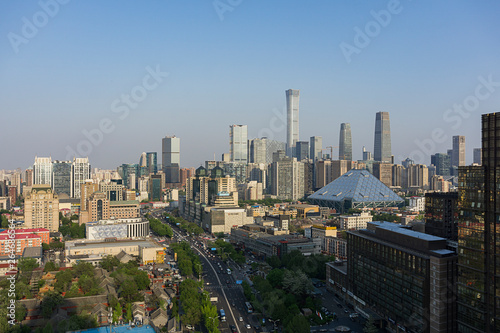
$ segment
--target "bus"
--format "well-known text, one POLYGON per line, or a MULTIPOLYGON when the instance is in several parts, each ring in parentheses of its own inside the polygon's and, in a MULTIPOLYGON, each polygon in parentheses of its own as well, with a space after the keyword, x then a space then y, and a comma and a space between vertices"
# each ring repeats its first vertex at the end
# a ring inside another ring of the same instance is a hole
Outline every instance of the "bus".
POLYGON ((220 309, 220 318, 222 322, 225 322, 226 320, 225 313, 223 309, 220 309))
POLYGON ((253 308, 250 302, 245 302, 245 305, 248 313, 253 313, 253 308))

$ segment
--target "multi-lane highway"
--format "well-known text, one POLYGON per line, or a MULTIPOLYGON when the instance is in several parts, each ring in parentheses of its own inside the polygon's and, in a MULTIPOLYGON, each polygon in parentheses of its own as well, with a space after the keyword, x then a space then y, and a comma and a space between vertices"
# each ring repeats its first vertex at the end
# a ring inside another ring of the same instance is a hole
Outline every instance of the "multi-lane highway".
MULTIPOLYGON (((218 300, 215 304, 218 310, 223 309, 226 315, 226 322, 219 321, 219 330, 222 332, 231 332, 246 333, 255 332, 255 326, 258 326, 258 322, 248 313, 245 304, 245 299, 241 285, 236 284, 235 274, 241 277, 241 272, 236 271, 237 267, 230 266, 221 260, 216 255, 212 254, 210 249, 207 249, 203 241, 189 236, 177 227, 173 225, 174 237, 177 241, 186 241, 190 243, 192 249, 199 254, 203 268, 204 289, 210 293, 210 297, 217 297, 218 300), (232 271, 228 275, 228 269, 232 271)), ((155 217, 160 218, 165 221, 159 214, 154 214, 155 217)))

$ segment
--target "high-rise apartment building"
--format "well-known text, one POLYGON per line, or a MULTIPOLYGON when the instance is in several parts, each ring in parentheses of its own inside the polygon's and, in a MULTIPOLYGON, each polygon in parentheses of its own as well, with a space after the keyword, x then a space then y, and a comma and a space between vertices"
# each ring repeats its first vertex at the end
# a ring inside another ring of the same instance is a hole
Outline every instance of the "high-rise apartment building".
POLYGON ((392 163, 391 139, 389 112, 377 112, 376 115, 375 131, 374 148, 374 160, 387 163, 392 163))
POLYGON ((347 160, 352 161, 352 144, 351 127, 349 123, 342 123, 341 126, 340 130, 339 147, 339 160, 347 160))
POLYGON ((465 166, 465 136, 453 136, 452 141, 453 146, 452 147, 452 166, 465 166))
POLYGON ((72 165, 72 196, 74 198, 80 198, 81 194, 81 184, 87 180, 91 178, 91 167, 88 158, 74 158, 72 165))
POLYGON ((286 90, 286 97, 287 119, 287 155, 290 157, 294 157, 294 149, 298 140, 299 142, 299 97, 300 91, 298 90, 288 89, 290 90, 286 90))
POLYGON ((482 161, 482 152, 481 148, 474 148, 473 153, 473 163, 481 165, 482 161))
POLYGON ((64 193, 69 197, 71 197, 73 185, 72 187, 72 161, 57 161, 57 160, 53 162, 52 170, 53 168, 53 182, 52 187, 55 193, 59 195, 64 193))
POLYGON ((26 186, 31 187, 33 184, 33 169, 31 168, 27 168, 25 172, 25 182, 26 186))
POLYGON ((33 184, 43 184, 47 185, 52 186, 52 162, 51 158, 39 157, 35 157, 35 161, 33 167, 34 175, 33 184))
POLYGON ((449 154, 437 153, 433 155, 431 155, 431 164, 433 164, 436 168, 436 175, 449 176, 450 174, 451 160, 449 154))
POLYGON ((37 184, 32 187, 31 191, 26 194, 24 210, 25 228, 45 228, 53 232, 57 232, 59 225, 59 202, 58 195, 54 193, 50 185, 44 184, 37 184))
POLYGON ((296 157, 298 161, 301 161, 305 159, 309 159, 309 142, 305 141, 297 141, 296 144, 296 157))
POLYGON ((311 137, 310 138, 310 151, 309 158, 313 160, 314 163, 318 160, 322 159, 322 137, 320 136, 313 136, 311 137))
POLYGON ((483 332, 487 333, 500 332, 500 212, 499 208, 500 196, 498 189, 500 181, 500 113, 482 114, 482 166, 459 167, 459 185, 458 196, 459 200, 458 229, 458 332, 467 333, 476 333, 483 332))
POLYGON ((373 175, 379 180, 387 186, 389 187, 392 186, 393 181, 393 177, 392 173, 393 169, 393 164, 385 163, 374 163, 373 166, 373 175))
POLYGON ((279 151, 286 151, 286 143, 274 140, 271 140, 267 138, 262 138, 266 143, 266 161, 265 163, 269 164, 273 162, 273 154, 279 151))
POLYGON ((230 125, 230 156, 231 162, 247 163, 248 153, 248 130, 247 125, 230 125))
POLYGON ((298 162, 296 158, 285 157, 271 164, 271 170, 272 194, 277 196, 279 199, 298 200, 304 196, 304 163, 298 162))
POLYGON ((168 136, 162 139, 162 165, 165 176, 166 183, 180 183, 180 138, 173 136, 168 136))

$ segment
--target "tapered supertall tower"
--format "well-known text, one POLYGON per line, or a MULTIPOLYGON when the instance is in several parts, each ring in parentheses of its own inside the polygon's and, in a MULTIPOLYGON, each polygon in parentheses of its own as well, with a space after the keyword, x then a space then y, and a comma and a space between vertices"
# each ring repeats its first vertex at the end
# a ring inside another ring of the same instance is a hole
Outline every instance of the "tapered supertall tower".
POLYGON ((288 89, 290 90, 286 90, 286 97, 287 119, 287 155, 291 157, 295 157, 294 150, 297 141, 299 141, 299 97, 300 91, 298 90, 288 89))

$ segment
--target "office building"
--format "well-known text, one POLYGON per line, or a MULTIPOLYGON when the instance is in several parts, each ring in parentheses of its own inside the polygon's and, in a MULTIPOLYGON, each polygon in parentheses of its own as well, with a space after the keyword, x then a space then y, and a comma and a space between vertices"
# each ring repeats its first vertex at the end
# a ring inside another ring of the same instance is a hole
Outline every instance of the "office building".
POLYGON ((87 209, 87 201, 90 196, 95 192, 99 190, 99 185, 95 183, 90 180, 88 180, 83 184, 81 186, 80 209, 82 211, 88 210, 87 209))
POLYGON ((266 139, 261 139, 255 138, 257 139, 250 140, 248 145, 249 147, 249 163, 256 163, 258 164, 263 163, 267 163, 266 160, 266 139))
POLYGON ((303 161, 301 160, 309 159, 309 142, 305 141, 297 141, 296 144, 296 157, 298 161, 303 161))
POLYGON ((393 181, 393 177, 392 173, 393 169, 393 164, 385 163, 373 163, 373 175, 379 180, 387 186, 389 187, 392 186, 393 181))
POLYGON ((481 148, 474 148, 473 153, 473 163, 480 165, 481 165, 482 161, 482 152, 481 148))
POLYGON ((157 156, 157 152, 147 152, 146 155, 146 166, 148 174, 156 174, 158 171, 157 156))
POLYGON ((33 167, 33 184, 43 184, 47 185, 52 186, 52 161, 50 157, 49 158, 39 157, 35 157, 35 161, 33 167))
MULTIPOLYGON (((81 197, 87 199, 90 195, 98 190, 106 194, 107 199, 111 201, 119 201, 123 200, 123 195, 124 185, 116 181, 112 180, 108 183, 100 183, 98 189, 93 183, 89 182, 83 186, 86 186, 85 191, 85 195, 81 197), (90 185, 90 190, 88 189, 90 185)), ((85 211, 85 205, 81 207, 85 211)))
POLYGON ((455 241, 458 240, 458 192, 442 193, 433 192, 435 193, 425 193, 425 233, 455 241))
MULTIPOLYGON (((453 333, 457 331, 456 325, 457 315, 454 300, 456 293, 456 269, 457 257, 454 251, 448 250, 446 239, 414 231, 398 224, 386 222, 369 222, 366 230, 347 231, 348 257, 347 276, 348 282, 346 288, 348 301, 355 305, 368 305, 381 317, 387 321, 387 330, 394 332, 453 333)), ((330 288, 334 288, 328 278, 330 288)))
POLYGON ((71 197, 76 198, 81 198, 81 184, 87 180, 91 178, 91 167, 88 158, 74 158, 72 165, 72 193, 71 197))
POLYGON ((376 115, 375 131, 374 148, 374 160, 377 161, 387 163, 392 163, 391 139, 389 112, 378 112, 376 115))
POLYGON ((188 179, 193 176, 194 176, 195 172, 195 169, 193 168, 184 168, 180 169, 180 176, 181 186, 186 186, 187 179, 188 179))
POLYGON ((168 136, 162 139, 162 165, 166 183, 180 183, 180 138, 173 136, 168 136))
POLYGON ((340 226, 342 230, 358 230, 367 228, 367 223, 372 221, 373 216, 368 212, 363 212, 355 214, 349 215, 341 215, 339 218, 340 226))
POLYGON ((304 197, 304 163, 298 162, 296 158, 285 157, 277 161, 272 163, 271 168, 271 194, 276 195, 279 199, 298 200, 304 197))
POLYGON ((313 136, 311 137, 310 138, 310 151, 309 158, 313 160, 314 163, 318 160, 322 159, 322 137, 320 136, 313 136))
POLYGON ((54 193, 50 185, 42 184, 37 184, 32 187, 31 191, 26 194, 24 210, 25 228, 43 228, 47 229, 51 232, 55 232, 58 231, 59 223, 59 200, 58 195, 54 193))
POLYGON ((431 164, 435 166, 436 168, 436 175, 449 176, 450 174, 451 160, 449 154, 437 153, 433 155, 431 155, 431 164))
POLYGON ((248 156, 248 130, 247 125, 230 125, 230 133, 229 131, 230 139, 230 158, 232 162, 242 163, 246 164, 248 156))
POLYGON ((352 161, 352 146, 351 127, 349 123, 342 123, 341 126, 340 130, 339 147, 339 160, 347 160, 352 161))
POLYGON ((452 147, 452 166, 465 166, 465 136, 453 136, 452 141, 453 146, 452 147))
POLYGON ((155 201, 162 201, 163 199, 163 191, 165 184, 165 176, 162 172, 161 174, 153 175, 151 175, 149 181, 149 196, 150 200, 155 201))
POLYGON ((299 99, 300 91, 298 90, 288 89, 290 90, 286 90, 286 97, 287 119, 287 148, 286 152, 288 157, 294 157, 294 149, 298 140, 299 142, 299 99))
POLYGON ((500 229, 499 225, 500 215, 498 207, 500 196, 498 191, 500 172, 500 113, 482 114, 482 166, 459 167, 459 185, 458 196, 459 200, 458 229, 458 332, 466 333, 475 332, 483 332, 487 333, 500 332, 500 252, 499 239, 500 229))
POLYGON ((52 187, 55 193, 59 195, 64 193, 69 197, 71 197, 73 187, 72 184, 72 161, 57 161, 57 160, 53 162, 52 170, 53 174, 53 183, 52 187))

